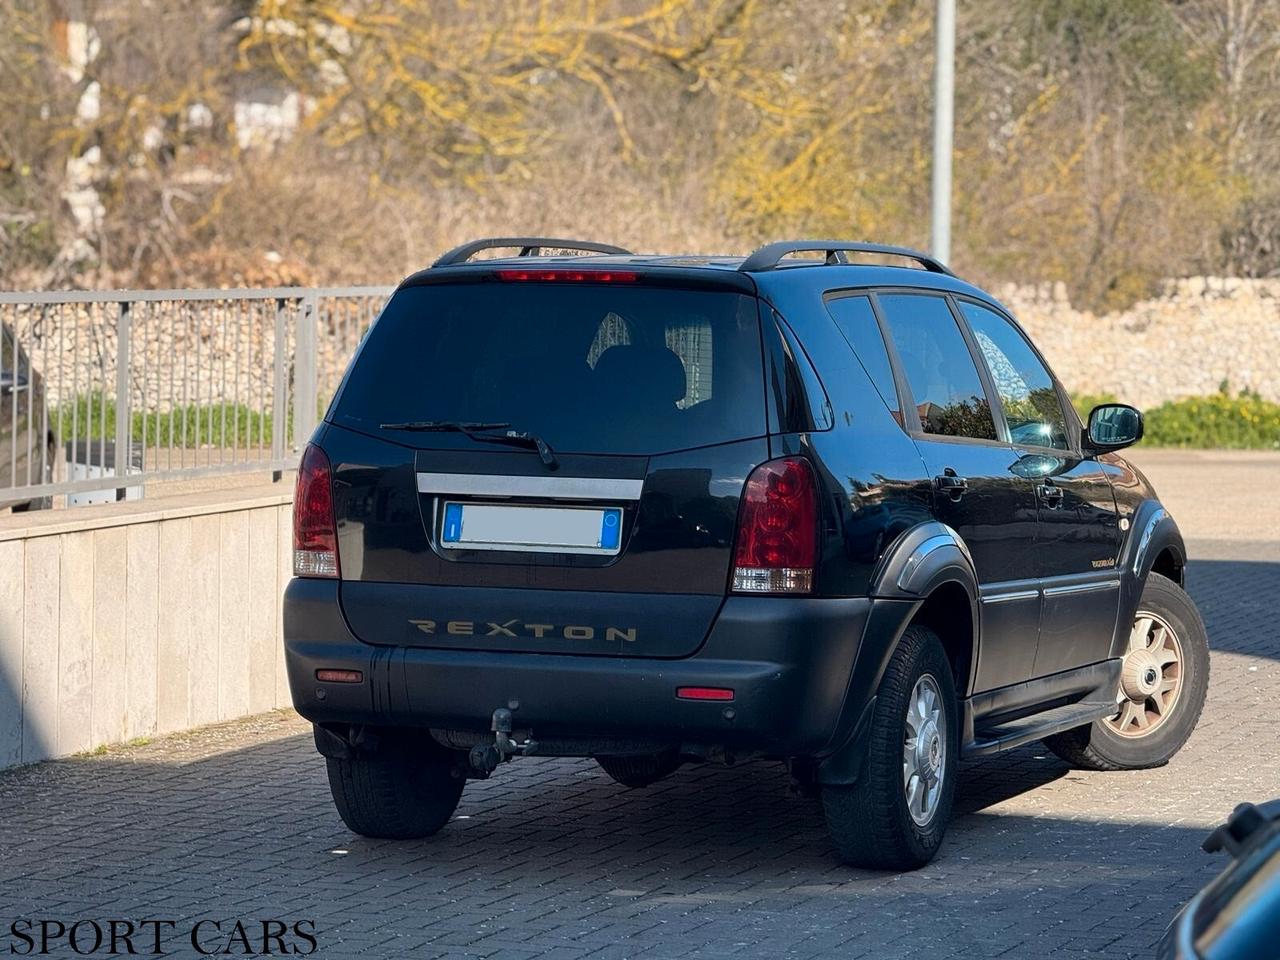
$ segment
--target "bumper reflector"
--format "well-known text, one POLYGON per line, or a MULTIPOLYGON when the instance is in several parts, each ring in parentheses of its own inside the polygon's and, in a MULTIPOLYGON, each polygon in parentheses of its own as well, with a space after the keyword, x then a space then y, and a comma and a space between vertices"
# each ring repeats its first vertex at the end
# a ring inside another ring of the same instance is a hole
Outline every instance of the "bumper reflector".
POLYGON ((363 679, 362 671, 341 669, 317 669, 316 674, 317 681, 340 683, 360 683, 363 679))
POLYGON ((729 688, 685 686, 676 688, 676 695, 678 699, 713 701, 732 701, 734 697, 734 690, 729 688))

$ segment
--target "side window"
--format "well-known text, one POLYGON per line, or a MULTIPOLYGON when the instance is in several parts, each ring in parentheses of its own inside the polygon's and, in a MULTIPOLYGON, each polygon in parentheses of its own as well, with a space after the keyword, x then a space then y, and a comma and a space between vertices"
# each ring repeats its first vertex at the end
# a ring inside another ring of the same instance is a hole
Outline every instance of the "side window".
POLYGON ((973 302, 959 301, 960 310, 970 326, 987 365, 1006 417, 1012 441, 1019 444, 1070 449, 1064 413, 1051 376, 1021 333, 1002 316, 973 302))
POLYGON ((826 303, 827 309, 895 419, 902 423, 901 412, 890 363, 881 332, 868 297, 864 296, 845 296, 830 298, 826 303))
POLYGON ((878 296, 895 347, 905 372, 914 402, 921 429, 924 433, 993 440, 997 438, 992 413, 974 359, 944 298, 930 295, 893 294, 878 296))

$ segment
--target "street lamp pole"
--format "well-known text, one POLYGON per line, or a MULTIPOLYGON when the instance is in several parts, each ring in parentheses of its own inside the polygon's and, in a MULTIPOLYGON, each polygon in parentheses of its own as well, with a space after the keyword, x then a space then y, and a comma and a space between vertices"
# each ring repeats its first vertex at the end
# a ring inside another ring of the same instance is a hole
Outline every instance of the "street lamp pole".
POLYGON ((954 118, 954 73, 956 9, 955 0, 937 0, 935 28, 936 40, 933 161, 932 168, 931 254, 945 264, 950 261, 952 161, 954 118))

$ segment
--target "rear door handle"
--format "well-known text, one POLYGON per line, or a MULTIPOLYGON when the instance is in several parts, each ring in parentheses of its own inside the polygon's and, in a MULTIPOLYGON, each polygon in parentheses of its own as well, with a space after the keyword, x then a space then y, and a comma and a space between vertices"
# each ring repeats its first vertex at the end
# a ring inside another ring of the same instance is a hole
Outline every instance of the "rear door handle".
POLYGON ((967 478, 958 476, 952 468, 946 468, 942 474, 935 477, 934 481, 938 490, 946 494, 954 501, 959 501, 968 489, 968 483, 967 478))
POLYGON ((1063 493, 1062 489, 1050 483, 1038 484, 1036 490, 1039 497, 1045 504, 1048 508, 1053 509, 1059 508, 1062 504, 1063 498, 1063 493))

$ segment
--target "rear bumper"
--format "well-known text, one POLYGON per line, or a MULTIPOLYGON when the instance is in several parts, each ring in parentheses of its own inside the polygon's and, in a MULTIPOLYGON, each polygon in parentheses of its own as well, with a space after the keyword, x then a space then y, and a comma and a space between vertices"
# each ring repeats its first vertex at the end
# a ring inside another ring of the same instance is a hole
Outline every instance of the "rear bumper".
POLYGON ((555 743, 604 739, 653 742, 697 750, 718 748, 780 756, 810 756, 822 753, 835 734, 870 606, 868 599, 728 597, 705 643, 695 655, 680 659, 632 658, 432 649, 364 644, 351 633, 340 611, 336 581, 294 578, 286 589, 284 604, 285 655, 294 704, 299 713, 316 723, 393 725, 485 732, 494 709, 517 701, 516 725, 556 752, 555 743), (677 700, 677 686, 729 687, 735 691, 731 702, 677 700), (357 684, 317 682, 316 671, 325 668, 361 670, 365 680, 357 684))

